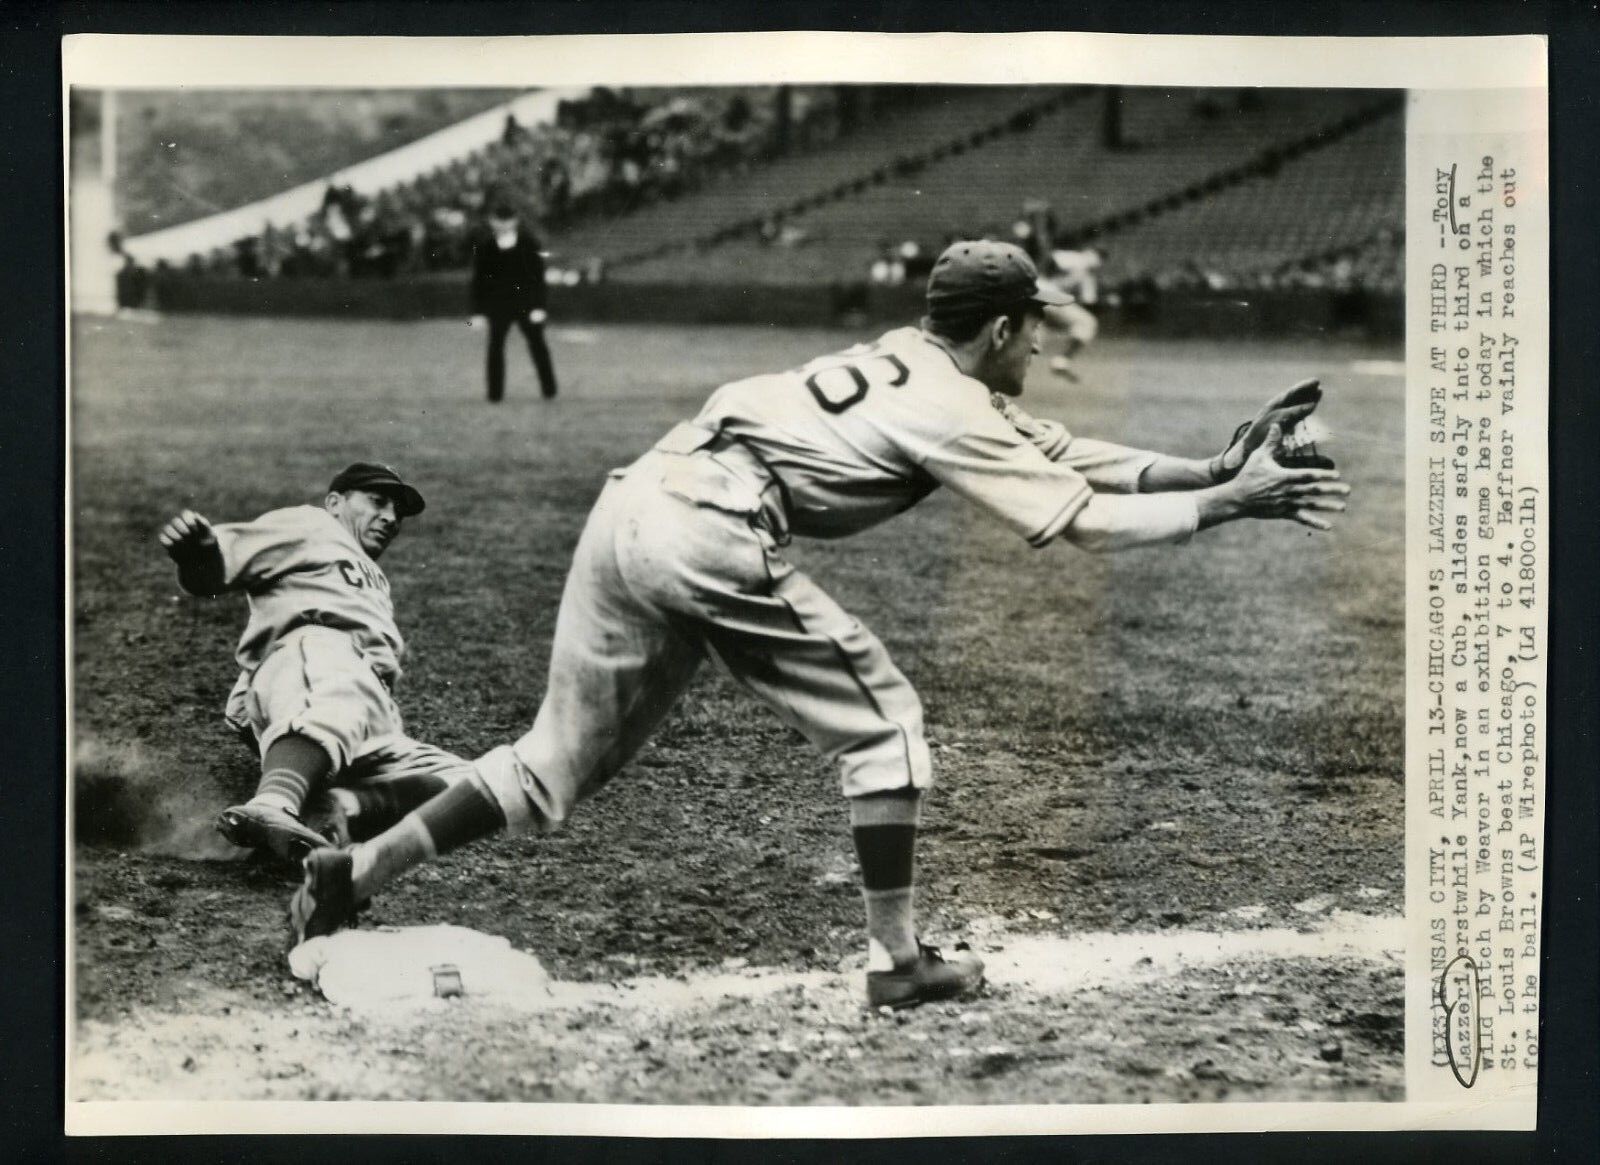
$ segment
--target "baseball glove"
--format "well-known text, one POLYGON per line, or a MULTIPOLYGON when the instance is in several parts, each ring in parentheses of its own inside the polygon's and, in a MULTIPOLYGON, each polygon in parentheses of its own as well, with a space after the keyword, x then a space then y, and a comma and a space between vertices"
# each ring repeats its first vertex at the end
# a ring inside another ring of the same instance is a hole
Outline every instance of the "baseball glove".
POLYGON ((1314 378, 1299 382, 1270 399, 1256 417, 1239 425, 1225 449, 1211 461, 1212 479, 1219 484, 1235 477, 1245 461, 1262 443, 1273 424, 1280 425, 1284 436, 1282 448, 1276 459, 1280 464, 1293 468, 1334 469, 1334 462, 1317 451, 1313 432, 1305 423, 1321 401, 1320 381, 1314 378))

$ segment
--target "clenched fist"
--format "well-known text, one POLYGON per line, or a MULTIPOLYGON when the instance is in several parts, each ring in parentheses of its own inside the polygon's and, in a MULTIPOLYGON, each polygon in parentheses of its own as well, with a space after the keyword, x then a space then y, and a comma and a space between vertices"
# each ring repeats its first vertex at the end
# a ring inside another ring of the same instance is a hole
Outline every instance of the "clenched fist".
POLYGON ((215 534, 209 522, 203 515, 191 510, 184 510, 168 522, 158 534, 158 539, 168 555, 175 561, 181 563, 204 553, 207 548, 214 548, 217 544, 215 534))
POLYGON ((158 534, 158 540, 169 557, 177 564, 180 585, 192 594, 209 595, 220 593, 224 586, 224 564, 216 536, 209 522, 203 515, 191 510, 184 510, 164 525, 158 534))

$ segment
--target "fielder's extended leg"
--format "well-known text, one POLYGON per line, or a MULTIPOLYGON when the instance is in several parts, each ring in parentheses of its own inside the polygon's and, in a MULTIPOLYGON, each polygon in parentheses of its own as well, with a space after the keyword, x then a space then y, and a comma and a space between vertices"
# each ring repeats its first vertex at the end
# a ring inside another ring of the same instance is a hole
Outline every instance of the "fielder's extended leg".
POLYGON ((375 838, 344 848, 321 847, 304 858, 304 881, 290 902, 291 947, 308 939, 333 933, 351 922, 358 906, 401 873, 432 858, 499 831, 507 822, 495 797, 475 774, 454 784, 375 838))
POLYGON ((869 1005, 903 1008, 964 995, 983 982, 983 964, 974 956, 963 953, 946 960, 936 949, 923 945, 916 936, 914 920, 914 864, 921 796, 915 789, 851 798, 850 803, 853 838, 861 866, 869 943, 867 990, 869 1005))
POLYGON ((441 748, 400 735, 392 735, 369 743, 340 774, 338 787, 329 788, 308 802, 303 819, 337 845, 372 839, 402 820, 406 815, 473 773, 471 763, 441 748))
POLYGON ((898 793, 882 793, 849 800, 853 840, 861 867, 869 944, 869 970, 887 970, 915 959, 917 950, 914 916, 914 865, 921 795, 916 789, 898 793))
POLYGON ((496 799, 476 774, 455 784, 405 816, 400 822, 371 840, 352 846, 352 886, 358 900, 371 896, 403 872, 418 864, 500 831, 507 823, 496 799))

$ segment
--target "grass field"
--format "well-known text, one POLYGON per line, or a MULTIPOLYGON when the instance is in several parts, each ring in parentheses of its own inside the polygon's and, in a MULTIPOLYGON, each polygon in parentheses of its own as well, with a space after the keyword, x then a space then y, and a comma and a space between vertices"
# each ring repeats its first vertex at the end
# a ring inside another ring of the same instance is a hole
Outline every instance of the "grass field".
MULTIPOLYGON (((1395 354, 1354 345, 1109 342, 1090 351, 1078 386, 1036 370, 1024 405, 1086 434, 1193 455, 1210 454, 1267 393, 1307 374, 1324 378, 1330 451, 1355 487, 1350 511, 1331 536, 1282 522, 1209 530, 1186 548, 1095 559, 1063 545, 1036 552, 954 498, 938 495, 890 524, 843 543, 795 546, 794 558, 881 637, 924 698, 937 769, 919 880, 923 916, 932 932, 957 935, 973 924, 1061 935, 1292 927, 1329 912, 1398 915, 1402 904, 1402 381, 1372 362, 1395 354)), ((271 870, 219 859, 208 817, 252 786, 253 764, 219 722, 244 604, 182 598, 153 533, 185 505, 223 521, 318 497, 335 468, 364 457, 391 461, 420 483, 430 504, 384 559, 410 652, 402 700, 412 734, 472 756, 525 731, 543 690, 551 627, 570 552, 606 468, 630 460, 727 378, 785 367, 862 337, 780 329, 555 328, 551 340, 564 395, 540 402, 523 352, 512 350, 509 402, 482 403, 480 336, 459 325, 174 318, 152 323, 79 323, 74 333, 73 529, 77 986, 80 1040, 102 1052, 128 1018, 210 1007, 287 1008, 278 936, 287 883, 271 870)), ((731 957, 797 973, 859 966, 860 909, 843 803, 830 767, 746 695, 708 670, 640 759, 556 836, 477 846, 414 875, 377 905, 383 923, 455 922, 504 934, 562 979, 593 982, 712 969, 731 957)), ((732 1101, 1038 1100, 1067 1075, 1085 1099, 1393 1095, 1399 1080, 1399 971, 1353 975, 1313 965, 1281 974, 1298 1007, 1369 1016, 1346 1035, 1371 1054, 1288 1074, 1250 1059, 1210 1074, 1124 1071, 1103 1056, 1014 1058, 981 1075, 947 1074, 938 1093, 852 1091, 836 1076, 806 1084, 751 1062, 715 1096, 732 1101)), ((553 1085, 506 1050, 504 1073, 437 1084, 450 1098, 707 1099, 648 1074, 553 1085)), ((428 1084, 251 1086, 229 1078, 230 1095, 419 1095, 428 1084)), ((878 1052, 839 1065, 868 1079, 889 1079, 917 1053, 891 1023, 878 1052)), ((1107 985, 1073 998, 1114 1025, 1144 1012, 1107 985)), ((1026 1017, 1026 1000, 1000 992, 993 1007, 1026 1017)), ((125 1069, 153 1086, 171 1086, 160 1070, 125 1069)), ((1288 1023, 1266 1012, 1260 1040, 1288 1023)))

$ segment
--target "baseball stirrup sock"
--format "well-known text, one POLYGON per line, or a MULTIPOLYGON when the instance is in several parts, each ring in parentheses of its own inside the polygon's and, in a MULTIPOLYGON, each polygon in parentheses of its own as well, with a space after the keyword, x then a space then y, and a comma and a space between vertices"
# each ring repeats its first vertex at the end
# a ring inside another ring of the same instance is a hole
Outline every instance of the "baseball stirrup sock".
POLYGON ((354 801, 354 812, 349 815, 352 835, 357 841, 373 837, 395 824, 407 814, 445 790, 450 784, 445 778, 433 775, 415 775, 348 790, 354 801))
POLYGON ((913 904, 916 827, 907 825, 859 826, 852 831, 861 866, 868 938, 869 970, 887 970, 916 959, 917 951, 913 904))
POLYGON ((918 952, 914 916, 914 862, 922 796, 916 789, 852 798, 850 804, 853 840, 861 867, 867 926, 870 970, 886 970, 916 960, 918 952))
POLYGON ((869 946, 869 970, 887 970, 915 961, 918 953, 914 919, 914 887, 907 887, 888 890, 864 890, 869 946))
POLYGON ((863 886, 868 890, 890 890, 910 887, 913 883, 914 863, 917 827, 908 825, 881 825, 877 826, 858 826, 852 832, 860 865, 863 886))
POLYGON ((863 884, 869 890, 883 890, 903 888, 912 886, 915 849, 922 797, 918 790, 909 789, 850 798, 849 805, 853 839, 861 867, 863 884))
POLYGON ((405 816, 399 823, 372 840, 354 845, 352 874, 355 893, 365 898, 407 869, 500 830, 506 821, 494 797, 475 775, 471 779, 460 781, 405 816))
POLYGON ((262 761, 262 775, 250 803, 270 805, 297 815, 312 789, 326 780, 332 770, 332 760, 322 747, 304 736, 288 733, 275 741, 267 750, 262 761))

